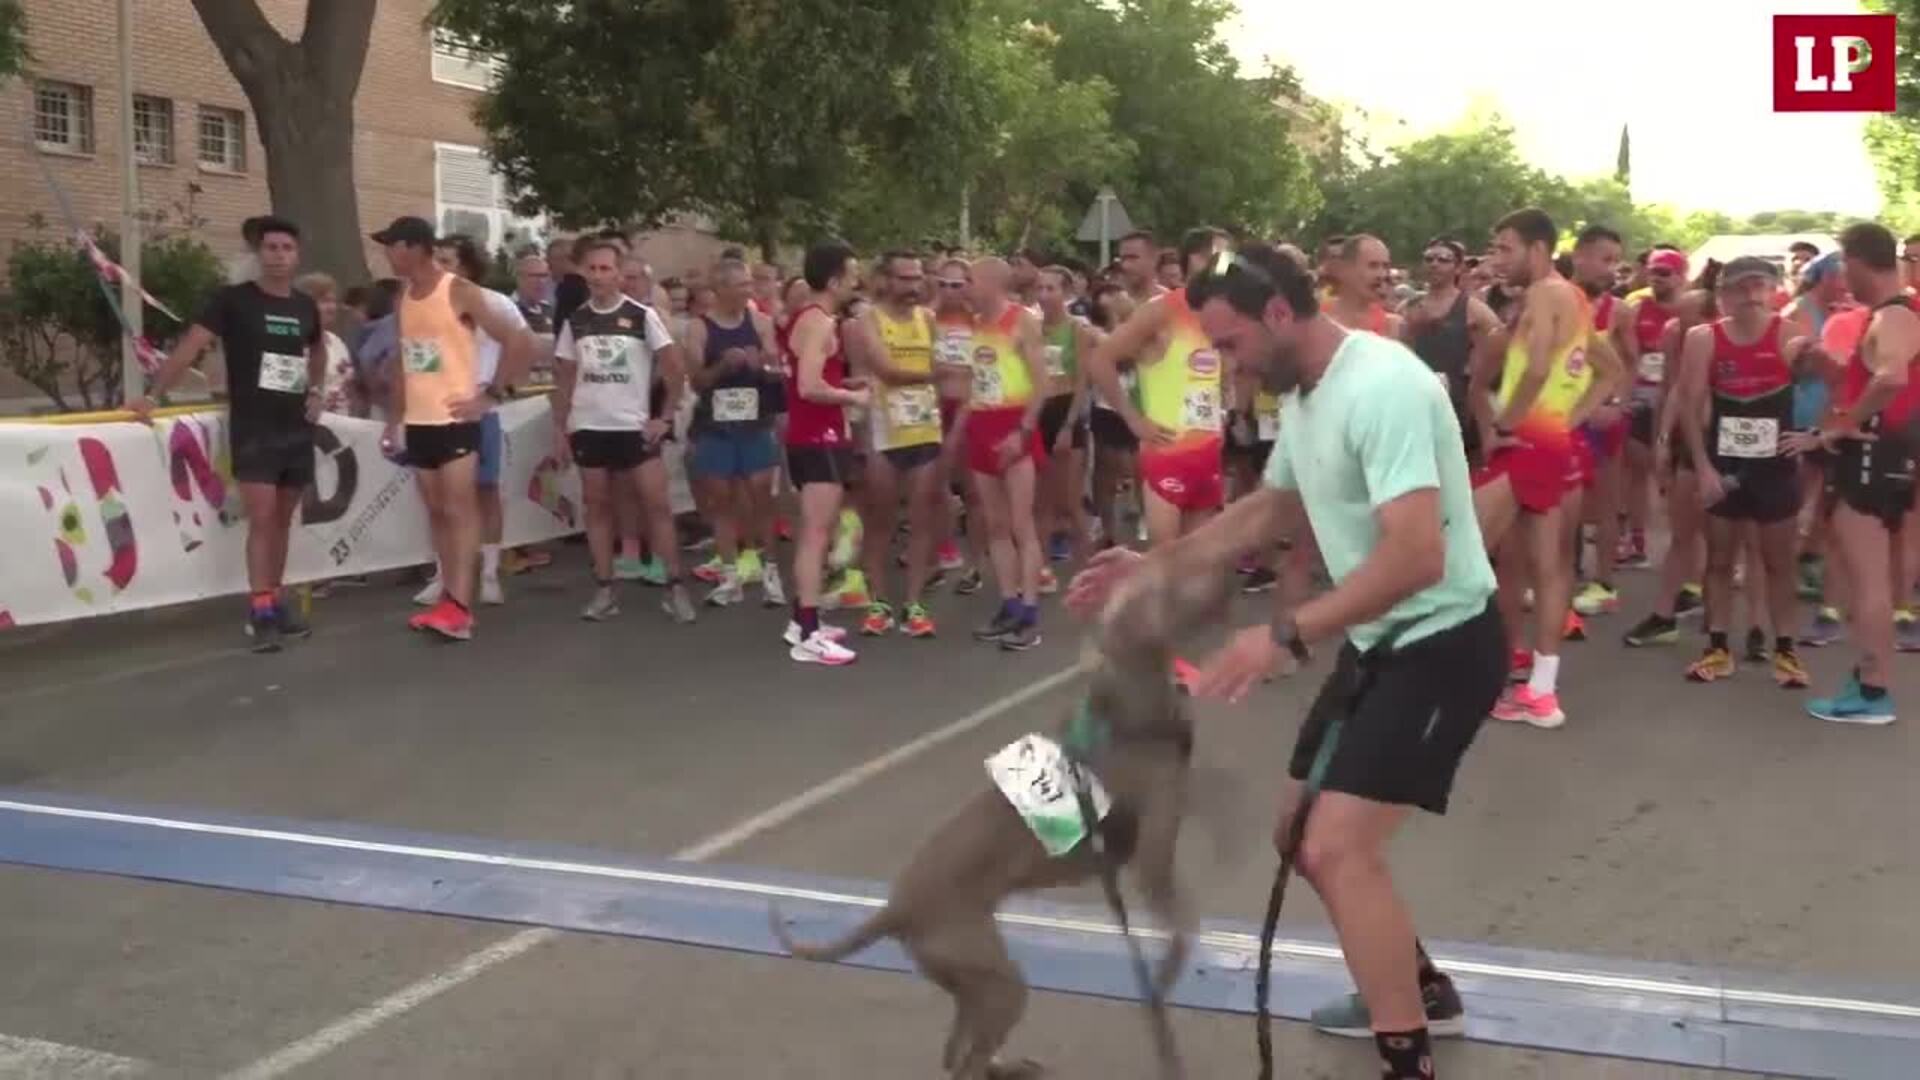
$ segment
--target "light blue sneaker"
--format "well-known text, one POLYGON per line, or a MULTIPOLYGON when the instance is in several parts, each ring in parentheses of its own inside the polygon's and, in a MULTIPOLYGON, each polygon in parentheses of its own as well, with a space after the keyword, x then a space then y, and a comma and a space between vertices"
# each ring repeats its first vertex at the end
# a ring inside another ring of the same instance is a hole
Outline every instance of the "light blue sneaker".
MULTIPOLYGON (((1353 994, 1313 1009, 1309 1019, 1315 1029, 1325 1034, 1351 1038, 1371 1038, 1373 1034, 1369 1010, 1358 994, 1353 994)), ((1428 1032, 1431 1037, 1459 1037, 1465 1035, 1464 1006, 1450 979, 1442 978, 1441 982, 1422 987, 1428 1032)))
POLYGON ((642 581, 646 572, 646 563, 637 558, 617 557, 613 561, 612 567, 615 579, 622 581, 642 581))
POLYGON ((1905 653, 1920 652, 1920 618, 1911 610, 1896 611, 1895 620, 1895 645, 1897 651, 1905 653))
POLYGON ((663 560, 657 555, 648 559, 640 568, 638 580, 647 585, 656 587, 665 586, 668 582, 668 573, 663 560))
POLYGON ((1893 723, 1896 719, 1893 701, 1890 692, 1883 692, 1877 699, 1868 699, 1863 693, 1856 673, 1851 673, 1839 692, 1832 698, 1809 699, 1806 706, 1808 713, 1815 718, 1838 723, 1850 723, 1880 726, 1893 723))

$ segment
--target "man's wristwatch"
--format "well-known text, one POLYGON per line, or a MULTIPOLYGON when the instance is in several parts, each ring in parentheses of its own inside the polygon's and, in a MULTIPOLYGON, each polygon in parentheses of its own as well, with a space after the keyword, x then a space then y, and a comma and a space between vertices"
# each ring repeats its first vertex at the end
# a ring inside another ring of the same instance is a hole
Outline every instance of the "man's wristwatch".
POLYGON ((1297 662, 1304 664, 1311 659, 1310 649, 1300 636, 1296 622, 1291 613, 1282 613, 1275 616, 1270 625, 1270 634, 1275 644, 1287 650, 1297 662))

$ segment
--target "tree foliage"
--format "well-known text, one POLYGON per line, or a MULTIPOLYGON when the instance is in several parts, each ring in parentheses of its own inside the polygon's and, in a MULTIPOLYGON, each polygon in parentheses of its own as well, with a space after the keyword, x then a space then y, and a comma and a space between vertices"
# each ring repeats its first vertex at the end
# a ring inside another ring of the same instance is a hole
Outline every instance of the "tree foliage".
POLYGON ((32 57, 27 42, 27 25, 22 0, 0 0, 0 83, 22 74, 32 57))
POLYGON ((1899 230, 1908 233, 1920 231, 1920 0, 1866 0, 1866 8, 1897 15, 1896 78, 1896 110, 1892 114, 1872 116, 1867 123, 1865 142, 1876 168, 1884 205, 1882 217, 1899 230))

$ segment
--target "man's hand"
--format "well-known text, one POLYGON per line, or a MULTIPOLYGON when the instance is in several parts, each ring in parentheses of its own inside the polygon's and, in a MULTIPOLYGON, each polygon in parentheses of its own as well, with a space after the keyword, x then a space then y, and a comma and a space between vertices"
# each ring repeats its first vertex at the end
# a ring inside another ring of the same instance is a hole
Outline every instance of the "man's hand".
POLYGON ((1791 431, 1781 436, 1780 444, 1782 456, 1796 456, 1826 450, 1829 446, 1825 432, 1818 430, 1811 431, 1791 431))
POLYGON ((306 395, 305 404, 305 413, 308 423, 317 423, 324 411, 324 405, 320 391, 316 389, 310 389, 306 395))
POLYGON ((1178 433, 1149 419, 1138 413, 1130 413, 1127 418, 1129 428, 1142 445, 1167 446, 1177 441, 1178 433))
POLYGON ((1136 574, 1146 560, 1145 555, 1124 547, 1114 547, 1095 555, 1069 583, 1065 603, 1070 612, 1081 618, 1093 618, 1102 611, 1117 589, 1136 574))
POLYGON ((391 460, 399 461, 404 452, 405 444, 404 440, 403 425, 398 422, 391 422, 387 426, 381 439, 380 446, 382 453, 391 460))
POLYGON ((995 451, 1002 470, 1010 467, 1019 460, 1033 438, 1032 433, 1022 426, 1014 430, 996 444, 995 451))
POLYGON ((1614 428, 1626 419, 1626 412, 1619 404, 1607 403, 1596 408, 1589 419, 1589 424, 1594 430, 1607 431, 1614 428))
POLYGON ((573 464, 570 438, 568 433, 563 429, 556 429, 552 451, 554 457, 563 467, 573 464))
POLYGON ((126 403, 125 408, 132 413, 138 422, 148 425, 152 425, 152 416, 157 404, 149 397, 143 395, 126 403))
POLYGON ((1063 424, 1051 447, 1051 453, 1056 456, 1061 456, 1070 452, 1076 427, 1071 415, 1067 422, 1063 424))
POLYGON ((1697 462, 1696 473, 1702 505, 1706 507, 1711 507, 1721 502, 1728 494, 1725 482, 1720 474, 1709 462, 1697 462))
POLYGON ((448 408, 455 420, 463 422, 473 422, 484 418, 494 407, 494 400, 483 392, 466 398, 456 398, 448 401, 448 408))
POLYGON ((1225 646, 1202 664, 1198 675, 1190 685, 1195 696, 1239 704, 1264 679, 1277 674, 1290 674, 1295 666, 1291 654, 1274 641, 1272 631, 1264 625, 1244 628, 1232 635, 1225 646))
POLYGON ((649 419, 643 427, 643 438, 649 447, 656 446, 672 431, 672 423, 663 419, 649 419))

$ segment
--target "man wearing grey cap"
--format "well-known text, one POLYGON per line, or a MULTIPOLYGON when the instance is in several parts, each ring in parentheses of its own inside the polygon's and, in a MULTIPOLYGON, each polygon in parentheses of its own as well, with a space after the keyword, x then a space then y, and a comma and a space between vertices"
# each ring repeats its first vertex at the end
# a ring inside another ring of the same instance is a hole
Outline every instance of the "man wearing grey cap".
POLYGON ((1735 669, 1726 626, 1732 607, 1733 570, 1747 522, 1758 532, 1767 608, 1775 637, 1771 674, 1782 688, 1805 688, 1809 678, 1795 652, 1793 633, 1797 604, 1793 572, 1801 498, 1796 467, 1786 437, 1793 431, 1794 374, 1820 357, 1809 336, 1789 336, 1794 326, 1770 309, 1781 280, 1780 268, 1768 260, 1745 255, 1728 262, 1718 278, 1717 297, 1722 318, 1688 330, 1682 349, 1679 394, 1680 416, 1698 416, 1704 403, 1709 425, 1681 423, 1681 431, 1694 462, 1702 503, 1708 512, 1705 604, 1709 649, 1686 672, 1690 681, 1705 683, 1729 678, 1735 669))

